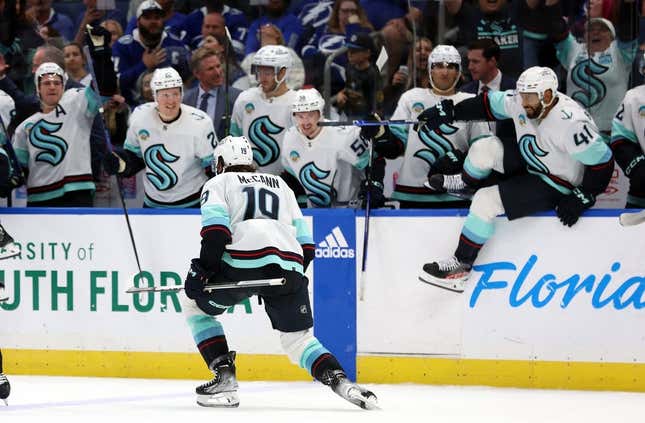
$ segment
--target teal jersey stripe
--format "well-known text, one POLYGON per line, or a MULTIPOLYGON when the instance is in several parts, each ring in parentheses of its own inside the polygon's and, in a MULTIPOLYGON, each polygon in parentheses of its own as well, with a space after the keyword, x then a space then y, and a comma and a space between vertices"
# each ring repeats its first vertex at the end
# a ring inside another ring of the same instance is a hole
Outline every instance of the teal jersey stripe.
POLYGON ((276 264, 285 270, 297 272, 303 274, 303 267, 300 263, 285 260, 276 255, 272 254, 267 255, 267 256, 255 259, 233 259, 228 252, 223 252, 222 260, 230 266, 239 269, 246 269, 259 268, 271 264, 276 264))
POLYGON ((625 64, 630 65, 635 59, 638 52, 639 42, 638 44, 638 39, 636 39, 625 42, 618 39, 616 40, 619 52, 625 64))
POLYGON ((510 118, 505 109, 505 98, 508 92, 502 91, 490 91, 488 97, 491 110, 492 113, 495 118, 501 120, 510 118))
POLYGON ((194 340, 197 344, 206 339, 224 335, 224 331, 222 325, 215 317, 207 315, 196 315, 187 317, 187 322, 192 334, 194 340))
POLYGON ((389 128, 392 133, 403 142, 404 146, 407 145, 407 142, 409 127, 408 125, 390 125, 389 128))
POLYGON ((576 42, 572 35, 570 33, 565 39, 555 44, 556 52, 556 56, 559 61, 564 68, 568 70, 570 63, 568 63, 568 59, 571 49, 575 46, 576 42))
POLYGON ((201 159, 201 164, 202 168, 210 168, 213 161, 213 157, 210 155, 207 156, 202 158, 201 159))
POLYGON ((571 194, 571 189, 565 186, 559 184, 555 182, 550 178, 546 175, 540 172, 535 171, 528 167, 527 166, 527 171, 540 177, 543 181, 563 194, 567 195, 571 194))
POLYGON ((617 139, 624 138, 635 143, 638 143, 638 138, 634 132, 624 127, 622 123, 616 119, 612 120, 611 141, 613 142, 617 140, 617 139))
POLYGON ((463 201, 463 199, 458 197, 453 196, 448 194, 440 194, 436 195, 432 194, 417 194, 401 192, 396 190, 392 193, 391 198, 397 200, 418 202, 429 203, 437 203, 451 201, 463 201))
POLYGON ((573 154, 572 157, 586 165, 595 165, 605 163, 611 159, 612 153, 610 149, 606 143, 599 139, 589 144, 588 148, 581 152, 573 154))
POLYGON ((470 140, 469 141, 469 146, 470 146, 477 141, 486 138, 491 137, 491 135, 490 134, 486 134, 484 135, 480 135, 470 140))
POLYGON ((230 131, 230 135, 235 136, 241 136, 243 133, 242 129, 239 127, 238 127, 236 123, 231 122, 230 131))
POLYGON ((471 212, 468 215, 464 224, 462 231, 468 238, 480 244, 484 243, 494 234, 494 223, 485 221, 471 212))
POLYGON ((102 103, 101 99, 93 89, 90 84, 90 86, 86 87, 84 91, 88 106, 88 108, 86 112, 86 116, 93 116, 98 113, 102 103))
POLYGON ((293 220, 292 224, 296 229, 296 238, 300 244, 313 244, 313 238, 308 226, 305 220, 301 218, 293 220))
POLYGON ((201 207, 201 211, 202 227, 214 225, 223 225, 230 228, 230 218, 227 209, 221 205, 213 204, 208 204, 201 207))
POLYGON ((292 168, 289 167, 285 169, 286 171, 297 179, 298 179, 298 177, 292 168))
POLYGON ((357 169, 362 170, 366 168, 368 166, 369 162, 369 152, 367 149, 359 158, 357 162, 354 165, 357 169))
POLYGON ((315 361, 322 355, 330 352, 316 339, 310 342, 304 350, 302 354, 299 362, 301 368, 308 370, 311 374, 311 369, 315 361))
POLYGON ((96 188, 94 182, 72 182, 64 184, 63 186, 54 190, 35 194, 28 194, 28 201, 45 201, 61 197, 67 192, 75 191, 80 190, 90 190, 95 191, 96 188))
POLYGON ((28 166, 29 154, 27 150, 19 149, 14 149, 18 161, 21 166, 26 167, 28 166))
POLYGON ((137 156, 141 158, 143 157, 141 152, 141 148, 140 147, 133 144, 128 140, 126 140, 124 144, 124 149, 130 151, 136 155, 137 156))
POLYGON ((489 176, 493 171, 490 169, 481 169, 474 166, 468 156, 467 156, 464 162, 463 168, 466 173, 470 176, 475 179, 482 180, 489 176))

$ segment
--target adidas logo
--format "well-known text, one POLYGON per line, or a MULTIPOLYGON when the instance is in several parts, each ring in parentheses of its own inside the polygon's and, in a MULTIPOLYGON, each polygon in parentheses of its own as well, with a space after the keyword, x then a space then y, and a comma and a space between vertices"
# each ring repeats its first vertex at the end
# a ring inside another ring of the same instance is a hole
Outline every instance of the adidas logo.
POLYGON ((315 251, 316 258, 355 258, 355 253, 354 249, 350 248, 339 226, 336 226, 325 238, 324 240, 319 243, 315 251))

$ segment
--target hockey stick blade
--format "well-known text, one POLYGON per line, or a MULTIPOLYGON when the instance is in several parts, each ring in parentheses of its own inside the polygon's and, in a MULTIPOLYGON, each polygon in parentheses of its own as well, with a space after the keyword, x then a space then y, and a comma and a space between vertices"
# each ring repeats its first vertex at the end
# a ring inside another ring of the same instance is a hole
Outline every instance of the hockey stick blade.
POLYGON ((632 226, 640 224, 645 222, 645 210, 641 210, 643 211, 632 213, 624 213, 620 214, 619 218, 619 222, 621 226, 632 226))
MULTIPOLYGON (((212 283, 206 284, 204 287, 204 291, 208 292, 218 290, 231 289, 252 288, 274 286, 282 286, 286 284, 286 278, 276 278, 274 279, 263 279, 232 282, 212 283)), ((184 289, 183 285, 176 286, 155 286, 131 287, 125 291, 132 294, 148 292, 177 292, 184 289)))

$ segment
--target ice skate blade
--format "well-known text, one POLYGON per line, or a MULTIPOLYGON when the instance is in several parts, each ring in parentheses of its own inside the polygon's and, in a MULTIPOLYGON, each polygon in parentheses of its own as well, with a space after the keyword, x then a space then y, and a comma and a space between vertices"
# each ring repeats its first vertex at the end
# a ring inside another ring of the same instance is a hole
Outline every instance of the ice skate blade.
POLYGON ((232 408, 235 408, 239 406, 239 397, 237 392, 223 392, 210 395, 197 395, 197 404, 204 407, 232 408))
POLYGON ((437 279, 426 274, 418 275, 418 278, 421 282, 456 293, 463 293, 465 289, 465 284, 468 278, 464 279, 446 280, 437 279))
POLYGON ((380 407, 378 405, 376 396, 372 395, 365 396, 358 392, 354 392, 350 391, 348 394, 349 401, 365 410, 380 410, 380 407))

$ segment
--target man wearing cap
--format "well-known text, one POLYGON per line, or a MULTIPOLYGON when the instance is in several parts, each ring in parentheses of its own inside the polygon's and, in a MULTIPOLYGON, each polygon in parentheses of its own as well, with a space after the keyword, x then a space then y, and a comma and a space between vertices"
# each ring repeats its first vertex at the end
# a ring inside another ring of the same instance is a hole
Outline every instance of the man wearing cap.
POLYGON ((590 113, 602 134, 607 140, 611 130, 612 118, 627 90, 628 79, 638 47, 638 35, 637 2, 630 0, 620 0, 618 34, 611 21, 600 17, 590 19, 585 32, 584 43, 578 42, 570 33, 562 17, 558 18, 552 31, 557 42, 555 46, 558 59, 567 71, 567 90, 566 94, 578 102, 590 113))
POLYGON ((128 103, 133 104, 137 78, 147 70, 154 70, 155 68, 171 66, 177 69, 184 78, 188 67, 187 63, 189 51, 183 42, 164 30, 163 23, 163 9, 155 0, 145 0, 139 7, 137 11, 137 27, 131 35, 124 35, 113 45, 113 59, 117 71, 122 93, 128 103))

